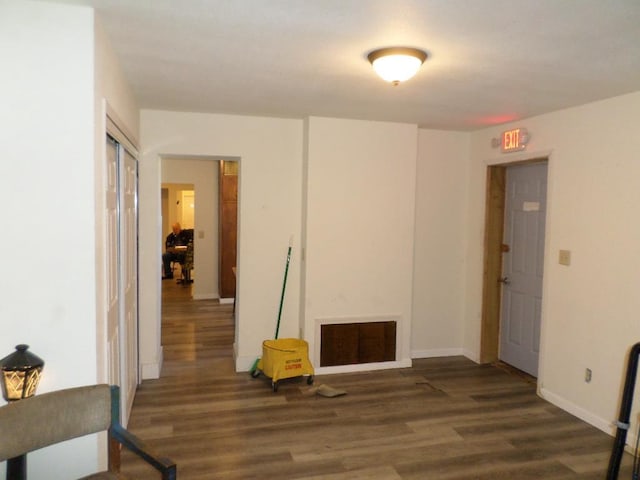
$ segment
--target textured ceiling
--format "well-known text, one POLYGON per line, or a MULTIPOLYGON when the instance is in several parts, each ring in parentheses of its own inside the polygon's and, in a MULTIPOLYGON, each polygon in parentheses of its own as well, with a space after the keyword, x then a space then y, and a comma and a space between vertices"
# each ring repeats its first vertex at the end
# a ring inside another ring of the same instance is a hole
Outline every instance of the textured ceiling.
POLYGON ((416 123, 422 127, 461 130, 470 130, 640 90, 640 0, 194 0, 67 0, 59 3, 94 6, 142 108, 290 117, 323 116, 416 123), (417 76, 396 88, 376 77, 365 57, 374 48, 398 45, 422 48, 430 54, 417 76))

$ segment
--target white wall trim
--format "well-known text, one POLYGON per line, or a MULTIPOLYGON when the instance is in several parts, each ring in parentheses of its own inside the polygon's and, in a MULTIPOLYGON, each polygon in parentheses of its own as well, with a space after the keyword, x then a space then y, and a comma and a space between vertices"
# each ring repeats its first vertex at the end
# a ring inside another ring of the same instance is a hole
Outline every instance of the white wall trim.
MULTIPOLYGON (((218 299, 218 295, 217 294, 205 293, 201 293, 199 294, 192 294, 192 299, 195 300, 211 300, 218 299)), ((224 302, 219 302, 222 303, 224 302)))
MULTIPOLYGON (((615 428, 612 421, 606 420, 590 412, 568 400, 544 388, 539 388, 538 392, 541 397, 549 402, 606 433, 613 436, 615 432, 615 428)), ((629 437, 626 441, 629 442, 629 437)))
POLYGON ((141 364, 141 380, 156 379, 160 378, 160 374, 163 361, 163 348, 161 345, 159 348, 159 357, 157 362, 151 363, 146 363, 141 364))
POLYGON ((233 297, 231 298, 219 298, 219 303, 222 304, 232 304, 234 303, 234 299, 233 297))
POLYGON ((411 359, 401 359, 403 360, 388 362, 380 362, 359 364, 355 364, 315 368, 315 375, 328 374, 349 373, 382 370, 396 368, 409 368, 413 365, 411 359))
POLYGON ((112 107, 106 99, 104 101, 106 113, 106 132, 113 136, 117 140, 139 160, 139 141, 137 138, 126 125, 118 116, 113 107, 112 107))
POLYGON ((485 164, 488 166, 504 165, 505 166, 516 164, 522 162, 546 158, 549 159, 553 152, 553 149, 544 149, 546 150, 530 151, 525 151, 515 154, 511 153, 508 157, 502 156, 491 157, 485 160, 485 164))
POLYGON ((237 350, 234 343, 234 354, 235 360, 236 372, 248 372, 251 368, 256 360, 261 356, 237 356, 237 350))
MULTIPOLYGON (((404 359, 399 361, 344 365, 339 366, 323 367, 314 368, 314 375, 329 374, 348 373, 370 371, 397 368, 409 368, 413 365, 411 359, 404 359)), ((235 355, 236 372, 247 372, 251 369, 256 359, 260 356, 239 356, 235 355)), ((236 351, 234 345, 234 353, 236 351)))
POLYGON ((480 363, 480 359, 478 353, 464 348, 462 353, 463 355, 476 363, 480 363))
MULTIPOLYGON (((544 388, 539 388, 538 393, 542 398, 569 413, 591 425, 605 433, 613 437, 616 433, 616 427, 613 421, 608 421, 598 416, 551 392, 544 388)), ((632 454, 636 444, 637 438, 632 429, 629 428, 626 439, 626 450, 632 454)))
POLYGON ((464 348, 444 348, 442 349, 411 350, 411 358, 415 359, 426 358, 444 357, 459 356, 464 355, 464 348))

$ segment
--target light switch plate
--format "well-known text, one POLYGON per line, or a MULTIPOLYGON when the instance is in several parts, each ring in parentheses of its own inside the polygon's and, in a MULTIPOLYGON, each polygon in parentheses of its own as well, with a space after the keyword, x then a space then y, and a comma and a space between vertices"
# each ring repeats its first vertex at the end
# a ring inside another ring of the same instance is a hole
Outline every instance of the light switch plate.
POLYGON ((559 250, 559 264, 567 266, 569 266, 571 262, 571 252, 568 250, 559 250))

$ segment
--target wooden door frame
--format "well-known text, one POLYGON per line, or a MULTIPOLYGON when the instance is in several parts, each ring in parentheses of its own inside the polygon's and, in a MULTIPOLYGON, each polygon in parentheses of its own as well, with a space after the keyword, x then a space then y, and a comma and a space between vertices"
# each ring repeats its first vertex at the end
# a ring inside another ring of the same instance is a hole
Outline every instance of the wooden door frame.
POLYGON ((548 165, 549 157, 545 156, 520 161, 491 165, 487 165, 485 209, 485 224, 481 326, 480 345, 480 363, 493 363, 499 360, 501 301, 502 292, 501 285, 498 281, 502 273, 502 264, 506 187, 506 174, 508 166, 521 165, 533 163, 544 163, 548 165))

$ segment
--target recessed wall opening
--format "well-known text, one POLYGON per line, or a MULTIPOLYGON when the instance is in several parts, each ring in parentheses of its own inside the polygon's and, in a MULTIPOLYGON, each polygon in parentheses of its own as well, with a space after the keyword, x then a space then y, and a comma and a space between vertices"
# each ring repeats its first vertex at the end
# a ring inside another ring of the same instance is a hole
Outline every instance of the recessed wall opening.
POLYGON ((381 321, 379 322, 371 322, 336 324, 325 324, 321 326, 321 346, 320 363, 321 367, 392 361, 396 360, 396 321, 381 321))

